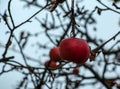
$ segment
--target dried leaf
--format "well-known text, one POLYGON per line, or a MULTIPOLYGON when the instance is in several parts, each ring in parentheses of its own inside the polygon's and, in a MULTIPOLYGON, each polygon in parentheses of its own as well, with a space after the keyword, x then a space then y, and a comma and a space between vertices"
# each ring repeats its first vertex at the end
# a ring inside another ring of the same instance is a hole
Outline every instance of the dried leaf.
POLYGON ((52 2, 52 7, 50 8, 50 12, 54 11, 60 2, 61 3, 62 3, 66 0, 54 0, 50 1, 52 2))
POLYGON ((57 2, 54 2, 51 8, 50 7, 50 12, 53 12, 56 8, 58 4, 57 2))
POLYGON ((24 31, 23 30, 20 34, 19 43, 22 41, 24 35, 24 31))
POLYGON ((101 15, 102 9, 98 8, 97 12, 100 16, 101 15))
POLYGON ((98 53, 94 50, 92 51, 91 52, 89 59, 90 57, 90 61, 94 61, 96 57, 96 53, 98 53))
POLYGON ((111 87, 115 85, 116 84, 115 79, 106 79, 105 82, 109 87, 111 87))
POLYGON ((11 42, 13 41, 9 40, 6 45, 6 47, 8 47, 13 43, 11 42))

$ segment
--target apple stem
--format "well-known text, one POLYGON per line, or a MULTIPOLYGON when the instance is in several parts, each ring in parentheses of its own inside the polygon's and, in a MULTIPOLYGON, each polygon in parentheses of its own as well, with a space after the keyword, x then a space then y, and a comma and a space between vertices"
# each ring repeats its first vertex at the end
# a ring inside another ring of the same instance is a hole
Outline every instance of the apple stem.
POLYGON ((75 37, 75 24, 74 11, 74 0, 72 0, 71 3, 71 19, 72 29, 70 35, 71 37, 75 37))

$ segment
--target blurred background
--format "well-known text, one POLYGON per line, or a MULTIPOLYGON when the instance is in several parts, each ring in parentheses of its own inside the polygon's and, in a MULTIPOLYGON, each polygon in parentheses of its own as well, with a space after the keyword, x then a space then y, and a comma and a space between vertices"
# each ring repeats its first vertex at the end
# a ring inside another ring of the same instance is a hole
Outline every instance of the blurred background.
MULTIPOLYGON (((16 26, 20 25, 22 23, 32 16, 33 16, 30 20, 17 28, 15 30, 13 34, 14 37, 11 38, 11 45, 10 45, 6 54, 6 57, 14 56, 14 59, 10 59, 16 61, 16 62, 9 61, 8 64, 5 62, 0 62, 0 89, 29 89, 33 89, 34 86, 32 82, 32 78, 29 76, 27 76, 28 80, 26 84, 28 84, 27 88, 23 85, 24 86, 18 88, 18 86, 22 80, 29 72, 27 68, 16 68, 9 64, 18 65, 20 64, 15 63, 17 62, 26 65, 22 54, 21 53, 20 47, 21 45, 22 49, 24 55, 27 60, 27 62, 31 67, 40 68, 44 68, 44 65, 45 61, 50 59, 49 57, 49 53, 50 49, 57 45, 60 41, 60 40, 68 26, 69 21, 70 23, 70 18, 69 13, 67 16, 66 13, 70 11, 71 5, 71 0, 68 0, 63 3, 60 3, 55 10, 56 11, 50 12, 50 6, 47 7, 34 16, 33 15, 42 8, 46 5, 47 0, 11 0, 10 9, 13 20, 16 26), (23 38, 20 43, 18 42, 17 44, 16 38, 19 42, 20 41, 21 35, 23 33, 24 40, 23 38), (3 70, 5 71, 7 72, 3 72, 3 70), (65 17, 63 16, 66 15, 65 17)), ((77 27, 82 31, 81 33, 78 31, 77 37, 80 37, 88 41, 89 44, 92 50, 98 46, 95 43, 89 40, 88 39, 86 35, 82 34, 82 32, 87 34, 93 40, 99 45, 106 41, 116 34, 119 30, 120 31, 119 27, 120 23, 120 10, 115 8, 116 7, 112 5, 114 1, 108 0, 101 0, 101 2, 105 4, 107 8, 99 2, 95 0, 75 0, 75 8, 74 8, 76 15, 75 19, 77 23, 81 27, 77 27), (81 12, 87 11, 83 14, 79 15, 77 11, 78 9, 79 8, 81 12), (96 6, 100 8, 98 13, 98 9, 94 10, 96 6), (87 23, 87 19, 90 15, 91 17, 88 22, 87 23), (111 10, 116 10, 114 11, 111 10), (84 16, 83 18, 81 17, 84 16), (84 24, 86 23, 87 25, 84 24)), ((108 78, 119 78, 115 81, 119 83, 120 72, 119 69, 120 64, 116 58, 119 52, 115 54, 105 55, 101 52, 97 57, 95 61, 90 62, 89 59, 86 63, 86 64, 90 65, 93 70, 100 76, 103 76, 103 71, 106 71, 104 76, 108 78), (112 63, 113 62, 118 63, 119 65, 114 64, 110 65, 107 64, 112 63), (105 65, 109 66, 104 70, 105 65), (107 62, 104 60, 109 59, 107 62), (105 57, 106 59, 103 58, 105 57)), ((9 17, 8 7, 8 3, 10 0, 0 0, 0 55, 0 59, 4 58, 2 56, 5 51, 6 47, 5 46, 8 41, 9 40, 11 31, 10 30, 5 23, 5 22, 2 17, 5 16, 5 12, 7 15, 7 19, 9 24, 11 28, 13 28, 10 16, 9 17)), ((94 79, 84 79, 83 77, 83 81, 81 86, 75 89, 94 89, 106 89, 100 82, 94 83, 96 80, 94 79), (92 82, 93 82, 93 84, 88 84, 92 82)), ((118 35, 115 39, 107 43, 103 48, 103 49, 108 50, 112 47, 114 46, 115 47, 111 50, 116 50, 120 49, 120 43, 118 42, 120 39, 120 35, 118 35)), ((94 74, 83 66, 78 68, 80 71, 79 76, 90 77, 90 76, 94 77, 94 74)), ((68 89, 64 87, 66 86, 66 84, 66 82, 62 84, 62 88, 58 88, 56 84, 53 84, 53 88, 49 88, 52 89, 68 89)), ((81 77, 73 75, 70 75, 70 79, 73 79, 73 81, 77 80, 81 80, 82 81, 81 77)), ((60 76, 53 81, 57 81, 56 82, 60 81, 62 82, 67 80, 63 77, 60 76)), ((74 67, 77 65, 74 63, 69 63, 62 68, 75 66, 74 67)), ((69 28, 69 30, 63 38, 69 37, 70 35, 71 28, 69 28)), ((38 69, 40 70, 36 70, 36 72, 40 73, 40 78, 42 74, 44 69, 38 69)), ((71 70, 62 70, 63 74, 65 71, 69 73, 73 69, 69 69, 71 70)), ((43 89, 49 89, 44 84, 43 89)), ((32 76, 34 81, 35 74, 33 74, 32 76)), ((52 84, 48 82, 48 87, 52 84)), ((112 89, 116 89, 116 85, 112 87, 114 88, 112 89)), ((119 2, 115 5, 120 6, 119 2)), ((58 73, 58 70, 56 70, 55 73, 58 73)), ((45 75, 47 76, 49 73, 45 75)))

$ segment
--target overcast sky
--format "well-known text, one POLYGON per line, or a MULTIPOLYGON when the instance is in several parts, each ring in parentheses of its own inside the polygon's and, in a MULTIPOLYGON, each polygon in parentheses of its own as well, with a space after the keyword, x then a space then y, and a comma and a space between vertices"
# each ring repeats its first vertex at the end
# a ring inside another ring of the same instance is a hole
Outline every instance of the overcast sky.
MULTIPOLYGON (((97 19, 98 24, 97 25, 98 30, 95 34, 91 29, 90 34, 92 34, 94 38, 96 35, 98 38, 102 38, 107 40, 108 39, 119 31, 119 25, 118 27, 119 18, 120 20, 119 14, 113 13, 111 11, 107 11, 103 13, 100 16, 96 14, 95 15, 97 19)), ((32 10, 30 10, 31 8, 30 9, 28 8, 23 9, 23 4, 25 3, 21 2, 18 2, 21 0, 13 0, 12 3, 12 8, 11 6, 12 13, 14 17, 14 19, 16 23, 17 24, 18 24, 22 21, 23 21, 30 16, 35 12, 39 9, 38 8, 34 8, 33 6, 32 10)), ((1 76, 0 77, 0 89, 14 89, 12 88, 16 86, 17 81, 19 81, 22 76, 20 73, 12 72, 8 73, 7 75, 7 73, 1 76)), ((7 29, 4 22, 2 21, 1 20, 0 27, 0 43, 5 44, 6 40, 7 42, 8 37, 9 36, 4 33, 8 30, 7 29)), ((19 28, 24 30, 24 29, 28 30, 30 29, 34 29, 33 32, 33 33, 38 31, 38 27, 40 30, 39 26, 40 27, 38 23, 36 22, 34 22, 31 24, 28 23, 28 24, 21 27, 22 28, 19 28)), ((5 10, 6 10, 7 6, 7 1, 9 0, 0 0, 0 12, 2 15, 5 10)), ((94 4, 98 4, 95 1, 97 0, 85 0, 83 4, 86 3, 86 8, 94 9, 92 8, 94 8, 94 4)), ((1 56, 4 50, 4 48, 0 48, 0 58, 3 57, 1 56)), ((44 13, 43 16, 40 12, 40 16, 37 17, 44 17, 44 13)), ((10 51, 8 55, 10 55, 13 53, 11 52, 10 51)), ((18 58, 22 57, 16 54, 18 58)), ((31 50, 29 49, 27 50, 25 51, 27 51, 31 50)), ((89 89, 92 89, 91 86, 89 89)), ((111 2, 108 3, 111 4, 111 2)), ((31 55, 32 57, 32 52, 31 55)), ((1 67, 0 70, 1 72, 1 67)), ((87 89, 89 88, 85 88, 87 89)), ((119 37, 120 39, 120 36, 119 37)))

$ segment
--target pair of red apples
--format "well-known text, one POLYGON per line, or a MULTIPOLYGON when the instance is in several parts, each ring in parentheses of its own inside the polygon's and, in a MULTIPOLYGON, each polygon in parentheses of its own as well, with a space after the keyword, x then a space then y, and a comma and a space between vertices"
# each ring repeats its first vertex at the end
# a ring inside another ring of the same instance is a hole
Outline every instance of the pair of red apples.
POLYGON ((49 55, 51 60, 54 61, 66 60, 72 62, 73 62, 77 64, 83 64, 88 60, 90 53, 90 51, 88 43, 84 40, 79 38, 69 37, 71 38, 66 38, 61 41, 58 47, 55 47, 51 49, 49 55))

